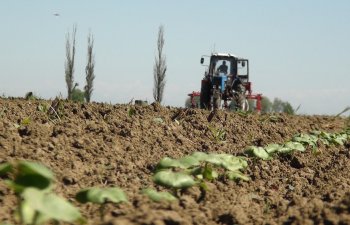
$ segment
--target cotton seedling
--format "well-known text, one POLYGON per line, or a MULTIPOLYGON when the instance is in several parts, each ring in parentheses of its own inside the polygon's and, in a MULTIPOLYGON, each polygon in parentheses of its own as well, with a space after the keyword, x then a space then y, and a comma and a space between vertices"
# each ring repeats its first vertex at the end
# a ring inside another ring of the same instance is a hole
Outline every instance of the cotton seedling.
POLYGON ((115 187, 103 188, 93 187, 91 188, 87 188, 80 191, 75 196, 76 200, 83 204, 88 202, 98 204, 100 205, 99 209, 101 221, 103 221, 103 217, 105 210, 106 205, 109 203, 113 203, 118 204, 124 202, 128 202, 127 197, 123 190, 119 188, 115 187))
POLYGON ((131 117, 135 115, 136 114, 136 110, 134 108, 130 107, 129 106, 127 112, 129 117, 131 117))
POLYGON ((350 130, 345 130, 344 132, 336 133, 329 133, 321 131, 314 131, 309 134, 298 134, 293 137, 291 141, 287 141, 287 142, 281 145, 277 144, 270 144, 264 147, 251 146, 246 148, 245 152, 248 156, 258 158, 265 160, 270 160, 276 154, 289 154, 295 151, 303 152, 306 150, 305 146, 310 146, 312 149, 312 151, 315 155, 320 153, 317 147, 317 142, 319 141, 323 143, 324 145, 328 146, 332 144, 337 145, 343 145, 350 137, 350 130))
POLYGON ((146 188, 141 191, 141 193, 147 196, 153 201, 157 202, 168 201, 175 201, 178 199, 175 196, 170 193, 165 191, 159 192, 155 190, 150 188, 146 188))
POLYGON ((49 108, 47 104, 40 104, 37 106, 37 110, 44 113, 47 113, 49 108))
POLYGON ((226 139, 226 130, 225 132, 224 128, 220 128, 220 129, 213 127, 210 126, 208 127, 211 133, 212 137, 217 143, 224 142, 226 139))
POLYGON ((54 175, 49 169, 42 165, 32 162, 24 161, 20 161, 16 163, 6 163, 0 164, 0 176, 12 174, 13 180, 6 180, 5 182, 16 194, 18 201, 18 209, 17 211, 20 224, 26 224, 37 225, 46 223, 51 220, 58 221, 83 223, 84 221, 78 210, 72 205, 64 199, 51 192, 53 187, 54 175))
POLYGON ((197 185, 200 187, 202 191, 206 191, 207 189, 205 181, 211 181, 218 178, 221 174, 232 180, 249 180, 249 178, 243 175, 239 170, 244 170, 247 166, 247 162, 242 158, 227 154, 208 154, 200 152, 197 152, 176 160, 168 157, 163 158, 158 164, 156 168, 156 172, 153 178, 156 183, 171 189, 177 197, 177 190, 184 189, 197 185), (220 174, 215 170, 221 168, 227 172, 220 174))

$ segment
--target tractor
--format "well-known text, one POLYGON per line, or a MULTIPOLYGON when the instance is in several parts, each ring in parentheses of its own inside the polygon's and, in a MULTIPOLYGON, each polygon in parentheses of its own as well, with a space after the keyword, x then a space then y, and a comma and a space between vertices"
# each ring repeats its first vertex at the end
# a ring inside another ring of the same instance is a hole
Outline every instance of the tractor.
POLYGON ((260 113, 262 94, 252 94, 252 85, 249 81, 249 63, 248 59, 241 58, 231 54, 214 53, 210 56, 202 56, 200 63, 203 64, 205 57, 210 58, 210 61, 201 83, 201 92, 193 92, 189 95, 191 98, 192 107, 196 107, 195 97, 200 98, 199 105, 201 109, 217 110, 218 109, 227 109, 244 111, 248 111, 249 109, 248 99, 256 99, 256 110, 260 113))

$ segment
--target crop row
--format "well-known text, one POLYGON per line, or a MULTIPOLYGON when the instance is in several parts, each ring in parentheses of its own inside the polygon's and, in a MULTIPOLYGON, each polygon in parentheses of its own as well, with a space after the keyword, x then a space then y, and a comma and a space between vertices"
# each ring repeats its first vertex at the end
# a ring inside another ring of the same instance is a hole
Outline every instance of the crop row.
MULTIPOLYGON (((291 141, 281 144, 270 144, 264 147, 251 146, 246 149, 244 155, 240 156, 235 156, 227 154, 223 154, 196 152, 178 159, 174 159, 166 157, 159 161, 154 172, 153 179, 155 183, 169 189, 171 192, 163 191, 160 192, 150 188, 140 191, 154 201, 176 201, 178 196, 178 191, 184 189, 197 185, 205 196, 205 192, 209 190, 206 183, 216 179, 221 178, 237 181, 238 180, 248 181, 250 178, 242 173, 248 166, 247 157, 252 157, 264 160, 269 160, 280 154, 290 154, 296 151, 305 152, 309 147, 314 154, 320 154, 318 148, 321 143, 326 146, 333 145, 344 145, 345 142, 350 139, 350 129, 334 134, 316 131, 309 134, 299 134, 294 136, 291 141)), ((50 220, 59 221, 85 223, 85 219, 81 215, 78 209, 64 199, 56 195, 53 191, 55 178, 51 170, 40 164, 26 161, 21 161, 13 163, 6 163, 0 164, 0 177, 13 178, 5 180, 6 184, 17 194, 18 206, 15 216, 20 224, 42 224, 50 220)), ((100 204, 100 211, 102 221, 104 213, 104 208, 107 203, 119 203, 128 201, 125 193, 118 187, 101 188, 95 187, 80 190, 75 197, 78 202, 83 203, 93 203, 100 204)))

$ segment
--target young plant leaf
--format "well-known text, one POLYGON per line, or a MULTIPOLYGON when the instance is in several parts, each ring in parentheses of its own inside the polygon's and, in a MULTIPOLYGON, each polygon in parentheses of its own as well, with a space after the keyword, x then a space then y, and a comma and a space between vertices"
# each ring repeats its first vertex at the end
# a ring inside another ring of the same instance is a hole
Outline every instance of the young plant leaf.
POLYGON ((186 169, 191 167, 200 165, 200 161, 196 158, 192 156, 186 156, 184 157, 179 159, 179 161, 182 166, 182 168, 186 169))
POLYGON ((157 165, 157 170, 161 169, 176 168, 180 168, 182 167, 181 163, 177 160, 173 159, 169 157, 164 157, 164 158, 160 160, 160 161, 157 165))
POLYGON ((44 177, 40 175, 36 174, 27 174, 21 175, 23 174, 18 174, 13 181, 9 180, 7 182, 8 186, 12 189, 17 193, 20 193, 26 189, 32 187, 32 188, 36 188, 40 190, 48 190, 51 186, 51 181, 44 177))
POLYGON ((13 168, 11 164, 9 163, 4 163, 0 164, 0 176, 2 176, 12 171, 13 168))
POLYGON ((289 154, 293 152, 294 150, 294 149, 284 146, 282 146, 279 150, 278 148, 278 153, 285 154, 289 154))
POLYGON ((304 143, 302 144, 315 145, 317 143, 318 137, 314 135, 308 134, 301 134, 294 136, 292 140, 292 141, 297 142, 304 143))
POLYGON ((15 180, 10 180, 6 181, 10 188, 14 190, 15 192, 19 193, 25 190, 25 188, 32 187, 34 187, 41 190, 48 189, 50 188, 53 180, 54 180, 54 176, 52 172, 47 168, 43 165, 32 162, 22 161, 20 161, 17 165, 17 173, 14 179, 15 180))
POLYGON ((38 212, 42 214, 47 218, 53 219, 59 221, 72 222, 81 221, 82 217, 78 209, 76 208, 64 199, 52 193, 47 193, 34 188, 28 188, 23 191, 22 196, 24 200, 29 207, 38 212))
POLYGON ((194 152, 191 156, 195 158, 199 161, 204 161, 208 158, 208 154, 203 152, 194 152))
POLYGON ((247 161, 242 158, 227 154, 209 154, 207 159, 205 161, 217 166, 224 168, 227 170, 234 171, 244 169, 247 167, 247 161))
POLYGON ((278 144, 270 144, 265 147, 265 151, 270 155, 271 155, 278 152, 278 151, 282 146, 278 144))
POLYGON ((49 221, 51 218, 37 211, 30 206, 27 201, 23 200, 20 204, 19 212, 20 214, 24 224, 44 224, 44 223, 49 221))
POLYGON ((286 142, 284 146, 285 147, 289 148, 293 150, 304 152, 305 150, 305 148, 301 143, 297 142, 289 141, 291 142, 286 142))
POLYGON ((21 219, 24 225, 25 224, 32 224, 33 222, 36 211, 31 207, 30 206, 27 202, 28 201, 22 201, 20 204, 19 208, 19 212, 21 219))
POLYGON ((28 118, 24 118, 21 122, 21 125, 24 126, 28 126, 31 122, 31 121, 30 117, 26 117, 28 118))
POLYGON ((167 157, 165 157, 159 162, 157 166, 157 170, 162 169, 173 168, 177 168, 186 169, 191 167, 200 165, 200 163, 198 159, 192 156, 186 156, 177 160, 167 157))
POLYGON ((130 107, 129 109, 128 107, 128 116, 131 117, 135 115, 136 114, 136 110, 135 109, 130 107))
POLYGON ((190 175, 183 173, 178 172, 178 173, 170 171, 160 171, 155 174, 153 178, 155 183, 156 183, 163 186, 171 188, 180 189, 187 188, 192 186, 196 183, 192 177, 190 175))
POLYGON ((330 142, 326 139, 320 138, 319 140, 326 146, 330 146, 330 142))
POLYGON ((260 159, 267 160, 271 159, 270 155, 267 153, 263 147, 249 146, 251 147, 248 147, 245 151, 248 155, 260 158, 260 159))
POLYGON ((203 179, 208 180, 210 181, 215 179, 218 178, 218 174, 215 170, 214 172, 213 168, 208 164, 207 163, 203 169, 203 172, 202 173, 203 179))
POLYGON ((231 171, 227 172, 227 175, 228 179, 236 181, 239 180, 248 181, 250 180, 249 177, 245 176, 244 174, 239 171, 231 171))
POLYGON ((145 189, 143 189, 141 193, 146 195, 147 196, 152 200, 156 202, 167 201, 176 201, 177 199, 177 198, 168 192, 159 192, 153 189, 149 188, 145 189))
POLYGON ((344 145, 344 144, 347 140, 347 134, 334 134, 336 135, 332 135, 332 140, 331 142, 337 145, 344 145))
POLYGON ((119 188, 115 187, 107 188, 101 189, 103 188, 92 187, 94 188, 90 188, 79 191, 76 195, 76 198, 79 202, 84 203, 90 202, 99 204, 103 204, 109 202, 118 203, 122 202, 126 202, 128 201, 126 196, 124 192, 119 188))
POLYGON ((24 175, 38 175, 43 177, 51 181, 54 180, 54 175, 51 170, 50 170, 46 167, 40 164, 32 162, 24 161, 20 161, 18 164, 18 168, 19 174, 24 175))

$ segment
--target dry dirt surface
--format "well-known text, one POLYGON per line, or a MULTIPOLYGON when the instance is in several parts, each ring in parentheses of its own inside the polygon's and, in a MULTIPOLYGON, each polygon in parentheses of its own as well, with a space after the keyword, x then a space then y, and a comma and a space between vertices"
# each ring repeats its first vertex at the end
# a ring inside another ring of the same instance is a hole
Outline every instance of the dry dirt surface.
MULTIPOLYGON (((162 107, 156 104, 145 106, 100 104, 102 103, 80 104, 63 101, 60 108, 56 108, 58 114, 45 112, 42 107, 53 102, 47 101, 0 98, 0 163, 22 159, 39 162, 50 168, 56 175, 56 192, 76 205, 90 224, 132 225, 247 224, 350 224, 350 145, 348 141, 344 146, 320 146, 321 154, 315 155, 310 151, 284 156, 280 156, 268 161, 248 159, 248 168, 244 173, 252 180, 235 182, 223 179, 208 183, 209 189, 204 199, 198 187, 193 187, 181 192, 179 201, 155 203, 140 193, 141 188, 150 187, 165 190, 152 181, 153 170, 160 159, 166 156, 177 158, 195 152, 241 154, 246 147, 252 145, 263 146, 270 143, 284 143, 298 133, 307 133, 313 130, 332 132, 338 132, 344 129, 345 119, 328 116, 292 116, 281 114, 268 115, 246 114, 220 111, 213 114, 208 111, 167 107, 162 107), (102 222, 99 215, 98 207, 92 204, 82 205, 74 200, 75 195, 80 189, 94 186, 103 187, 118 186, 126 192, 130 203, 115 205, 109 203, 102 222), (210 128, 226 130, 226 141, 218 141, 214 138, 210 128), (30 124, 19 128, 15 126, 29 116, 30 124)), ((5 178, 0 178, 0 222, 7 221, 15 224, 13 213, 16 208, 16 199, 14 194, 4 183, 5 178)))

